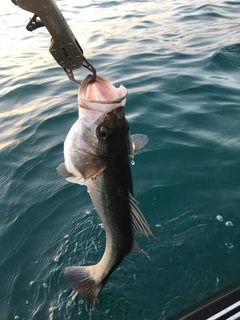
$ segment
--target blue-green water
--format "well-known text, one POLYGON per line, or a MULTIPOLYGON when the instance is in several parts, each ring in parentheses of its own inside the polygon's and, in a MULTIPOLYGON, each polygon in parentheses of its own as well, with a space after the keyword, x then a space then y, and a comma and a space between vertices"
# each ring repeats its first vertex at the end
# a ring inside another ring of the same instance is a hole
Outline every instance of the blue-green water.
MULTIPOLYGON (((57 2, 90 61, 97 69, 99 74, 118 85, 122 83, 129 91, 126 112, 132 133, 148 134, 148 146, 135 159, 136 163, 132 168, 135 195, 155 237, 150 240, 139 238, 138 243, 152 258, 148 260, 138 254, 130 254, 112 275, 101 294, 97 309, 93 311, 78 295, 74 294, 63 276, 64 266, 96 263, 104 252, 105 236, 85 187, 68 183, 54 170, 63 160, 63 143, 68 131, 77 118, 77 86, 69 81, 48 52, 49 33, 42 28, 31 34, 24 29, 30 14, 16 7, 9 1, 1 8, 0 87, 0 279, 0 319, 42 320, 81 319, 134 319, 143 320, 164 319, 239 279, 240 251, 240 24, 239 16, 240 1, 150 1, 72 1, 62 0, 57 2)), ((74 73, 79 80, 85 77, 86 71, 81 69, 74 73)))

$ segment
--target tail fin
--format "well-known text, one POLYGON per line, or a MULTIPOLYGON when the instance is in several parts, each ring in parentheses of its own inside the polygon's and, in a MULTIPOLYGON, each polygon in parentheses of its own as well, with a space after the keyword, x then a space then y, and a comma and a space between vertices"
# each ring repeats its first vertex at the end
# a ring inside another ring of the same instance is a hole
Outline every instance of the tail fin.
POLYGON ((69 283, 70 283, 74 290, 79 292, 85 300, 89 302, 93 307, 95 307, 97 302, 98 297, 104 285, 105 284, 101 282, 97 282, 94 280, 93 271, 94 266, 71 266, 73 267, 69 267, 65 268, 65 272, 64 273, 65 277, 69 283))

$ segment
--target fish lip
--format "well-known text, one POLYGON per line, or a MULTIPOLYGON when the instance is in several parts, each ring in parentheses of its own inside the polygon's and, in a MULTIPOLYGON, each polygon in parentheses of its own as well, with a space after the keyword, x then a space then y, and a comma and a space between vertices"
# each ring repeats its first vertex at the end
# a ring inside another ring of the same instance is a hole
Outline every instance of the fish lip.
MULTIPOLYGON (((84 97, 86 88, 91 84, 92 80, 92 76, 88 75, 82 82, 82 83, 79 89, 78 102, 79 107, 88 110, 104 112, 108 112, 114 109, 120 105, 124 107, 126 103, 126 99, 128 92, 126 88, 122 85, 121 84, 119 88, 117 88, 121 90, 122 96, 116 98, 112 100, 102 100, 88 99, 84 97), (100 107, 101 110, 99 110, 99 106, 103 106, 104 110, 100 107), (105 111, 105 106, 108 106, 105 111)), ((107 84, 112 85, 112 84, 103 78, 99 76, 97 76, 96 82, 102 83, 103 86, 107 84)))
MULTIPOLYGON (((87 99, 82 97, 78 99, 79 107, 81 108, 94 111, 98 111, 100 110, 96 107, 94 107, 94 104, 101 105, 112 105, 112 106, 111 110, 115 109, 117 106, 118 105, 126 99, 128 93, 126 88, 125 90, 125 94, 121 97, 117 98, 113 100, 103 101, 87 99), (93 104, 92 106, 88 104, 93 104)), ((122 106, 123 107, 125 106, 125 102, 122 106)))
POLYGON ((91 103, 104 104, 108 105, 109 104, 118 104, 122 102, 127 96, 128 93, 126 89, 126 92, 122 97, 112 100, 103 101, 87 99, 85 98, 81 98, 79 99, 79 103, 81 107, 86 109, 93 110, 93 109, 85 105, 87 104, 84 103, 86 100, 89 104, 90 101, 91 103), (80 103, 81 101, 82 103, 80 103))

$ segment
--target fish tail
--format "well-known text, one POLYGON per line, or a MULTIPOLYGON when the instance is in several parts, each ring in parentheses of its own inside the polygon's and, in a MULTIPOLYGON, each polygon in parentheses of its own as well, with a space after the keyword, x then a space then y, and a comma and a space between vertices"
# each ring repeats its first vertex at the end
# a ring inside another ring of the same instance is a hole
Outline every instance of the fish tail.
POLYGON ((105 283, 99 282, 97 282, 94 278, 94 266, 73 266, 71 267, 66 267, 64 273, 65 277, 69 283, 70 283, 74 290, 80 293, 83 298, 87 301, 94 307, 96 307, 97 300, 100 293, 105 283))

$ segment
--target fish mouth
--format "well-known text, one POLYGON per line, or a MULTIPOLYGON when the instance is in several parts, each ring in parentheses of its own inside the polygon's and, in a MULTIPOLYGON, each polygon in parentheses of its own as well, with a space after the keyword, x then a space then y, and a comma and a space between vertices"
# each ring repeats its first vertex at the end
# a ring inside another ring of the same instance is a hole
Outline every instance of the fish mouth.
POLYGON ((110 82, 103 78, 99 76, 96 77, 96 81, 92 84, 92 76, 88 75, 82 82, 79 91, 78 97, 78 101, 79 107, 85 109, 103 113, 107 113, 118 107, 124 107, 126 103, 127 89, 122 85, 118 88, 114 87, 110 82))

